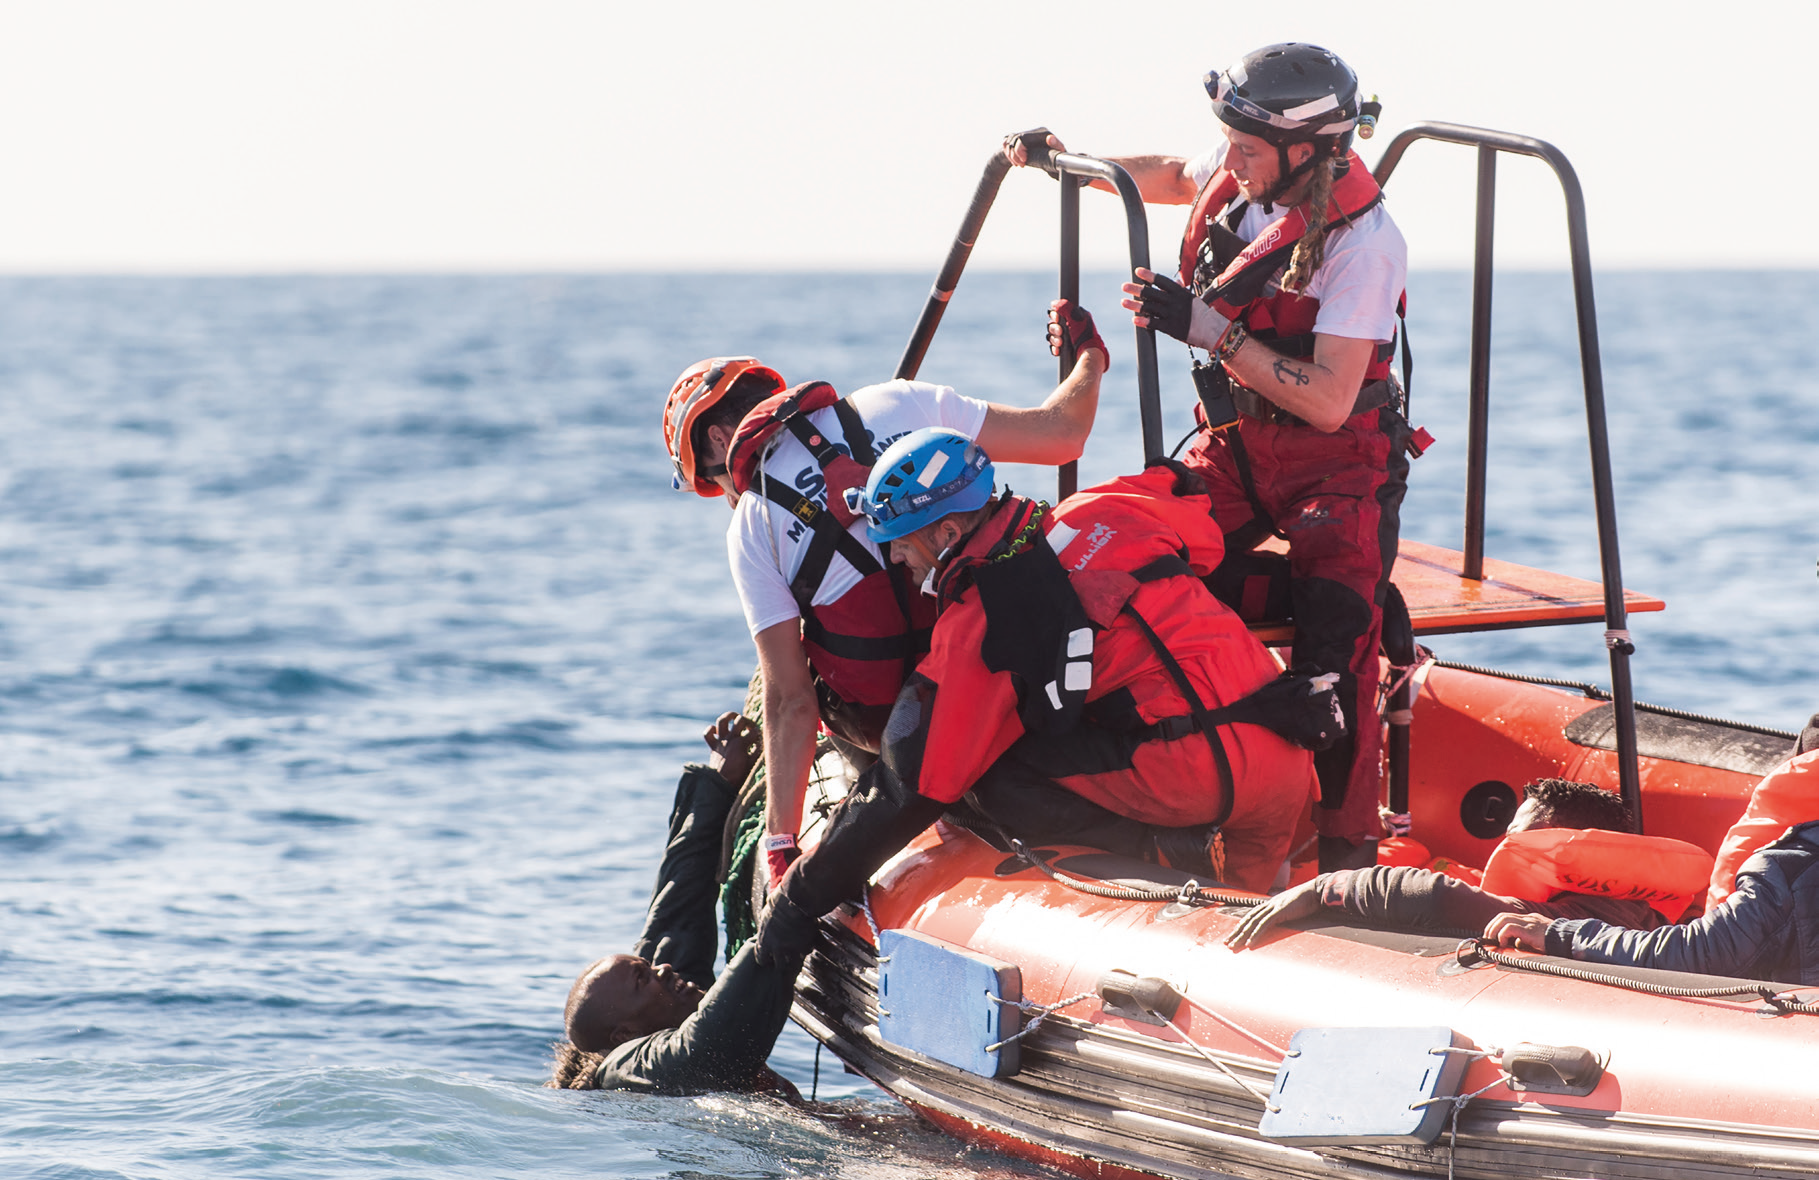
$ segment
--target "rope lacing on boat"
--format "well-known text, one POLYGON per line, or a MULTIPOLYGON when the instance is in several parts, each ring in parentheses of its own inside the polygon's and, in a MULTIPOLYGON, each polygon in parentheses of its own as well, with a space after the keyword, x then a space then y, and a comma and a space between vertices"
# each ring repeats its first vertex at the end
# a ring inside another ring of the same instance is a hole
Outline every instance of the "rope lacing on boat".
POLYGON ((1000 1004, 1017 1007, 1027 1020, 1018 1032, 984 1047, 986 1052, 994 1052, 1013 1042, 1019 1041, 1037 1031, 1046 1017, 1057 1011, 1095 996, 1096 992, 1090 991, 1048 1004, 1038 1004, 1026 999, 1012 1000, 996 995, 988 990, 984 992, 986 997, 1000 1004))
POLYGON ((1790 999, 1791 990, 1779 991, 1765 984, 1744 984, 1727 987, 1701 988, 1683 987, 1615 976, 1546 958, 1506 954, 1488 945, 1482 938, 1465 939, 1455 951, 1455 960, 1460 966, 1469 967, 1478 959, 1512 969, 1552 975, 1605 985, 1669 998, 1706 999, 1753 997, 1761 999, 1779 1014, 1800 1014, 1819 1015, 1819 1005, 1790 999))
MULTIPOLYGON (((1439 1096, 1410 1104, 1408 1109, 1415 1110, 1444 1103, 1452 1104, 1449 1122, 1448 1165, 1448 1180, 1454 1180, 1456 1153, 1457 1127, 1460 1114, 1470 1100, 1498 1086, 1511 1085, 1516 1081, 1507 1069, 1500 1069, 1499 1076, 1478 1089, 1466 1094, 1450 1096, 1439 1096)), ((1495 1059, 1502 1057, 1502 1050, 1495 1048, 1484 1050, 1453 1046, 1442 1046, 1428 1050, 1433 1055, 1460 1055, 1479 1059, 1488 1058, 1495 1059)))
POLYGON ((1203 887, 1197 880, 1191 880, 1178 887, 1161 886, 1154 888, 1130 886, 1113 886, 1063 876, 1015 837, 1008 842, 1017 857, 1067 888, 1108 899, 1180 904, 1184 906, 1207 907, 1221 905, 1252 907, 1261 904, 1265 899, 1203 887))
MULTIPOLYGON (((1436 659, 1433 666, 1519 682, 1579 690, 1590 700, 1611 701, 1613 696, 1608 690, 1591 683, 1535 676, 1436 659)), ((1633 706, 1641 712, 1750 732, 1795 741, 1798 735, 1794 732, 1639 702, 1633 706)))

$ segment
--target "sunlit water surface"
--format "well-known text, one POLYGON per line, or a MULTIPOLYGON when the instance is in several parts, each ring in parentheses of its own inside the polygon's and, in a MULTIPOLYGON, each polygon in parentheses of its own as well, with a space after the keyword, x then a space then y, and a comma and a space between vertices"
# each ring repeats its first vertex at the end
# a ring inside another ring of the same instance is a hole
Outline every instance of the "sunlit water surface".
MULTIPOLYGON (((927 287, 927 276, 0 280, 0 1169, 7 1177, 1004 1176, 1028 1169, 940 1138, 824 1057, 814 1114, 740 1097, 657 1099, 540 1090, 568 979, 589 958, 626 947, 640 922, 678 762, 696 755, 702 722, 740 700, 753 657, 724 568, 721 505, 672 493, 656 425, 675 372, 704 354, 755 352, 794 379, 825 376, 845 390, 889 375, 927 287)), ((1602 275, 1600 313, 1627 581, 1671 606, 1633 619, 1641 699, 1792 728, 1819 706, 1819 520, 1814 494, 1819 448, 1819 275, 1602 275)), ((1569 287, 1558 275, 1513 275, 1498 281, 1493 394, 1490 555, 1596 578, 1597 557, 1569 287)), ((1461 523, 1468 288, 1464 275, 1420 274, 1411 282, 1416 414, 1441 441, 1414 469, 1406 535, 1456 547, 1461 523)), ((1053 380, 1041 333, 1046 276, 970 275, 922 372, 978 397, 1032 404, 1053 380)), ((1442 656, 1605 682, 1609 667, 1595 626, 1442 639, 1442 656)), ((1085 480, 1130 470, 1138 459, 1129 328, 1111 312, 1115 279, 1095 277, 1085 297, 1105 318, 1115 363, 1085 480)), ((1186 428, 1189 401, 1181 349, 1163 342, 1170 435, 1186 428)), ((815 1077, 814 1044, 792 1027, 773 1061, 807 1092, 815 1077)), ((1012 485, 1045 493, 1049 476, 1021 468, 1012 485)))

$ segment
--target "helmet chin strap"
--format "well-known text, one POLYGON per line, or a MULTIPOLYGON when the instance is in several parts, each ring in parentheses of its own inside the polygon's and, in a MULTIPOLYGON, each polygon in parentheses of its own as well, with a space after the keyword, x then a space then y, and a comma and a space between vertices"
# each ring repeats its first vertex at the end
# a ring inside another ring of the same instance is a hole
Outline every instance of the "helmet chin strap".
POLYGON ((945 566, 947 560, 954 547, 949 545, 936 555, 934 564, 931 565, 921 585, 920 590, 923 595, 932 597, 937 595, 936 583, 945 566))
POLYGON ((1263 197, 1261 203, 1268 210, 1279 203, 1280 197, 1302 177, 1311 171, 1315 165, 1331 154, 1315 150, 1301 166, 1290 166, 1287 144, 1277 144, 1279 163, 1279 179, 1263 197))

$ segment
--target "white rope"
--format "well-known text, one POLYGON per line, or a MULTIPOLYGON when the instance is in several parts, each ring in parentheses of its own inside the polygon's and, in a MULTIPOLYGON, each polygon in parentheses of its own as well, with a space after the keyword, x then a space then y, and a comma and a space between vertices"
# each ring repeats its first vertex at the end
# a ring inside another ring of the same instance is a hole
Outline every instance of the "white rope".
POLYGON ((864 915, 872 932, 875 949, 878 953, 875 960, 881 965, 890 961, 889 957, 881 954, 881 934, 880 929, 875 919, 869 897, 869 884, 862 886, 861 902, 864 915))
POLYGON ((1257 1089, 1253 1084, 1241 1077, 1225 1063, 1217 1058, 1208 1050, 1194 1041, 1172 1020, 1164 1018, 1169 1028, 1181 1037, 1182 1041, 1230 1078, 1243 1089, 1264 1103, 1267 1110, 1274 1112, 1280 1109, 1269 1104, 1270 1091, 1257 1089))
POLYGON ((1026 1000, 1009 1000, 986 991, 985 996, 1001 1004, 1014 1005, 1026 1016, 1032 1012, 1037 1013, 1018 1032, 985 1047, 986 1052, 995 1052, 1005 1045, 1019 1040, 1035 1032, 1047 1016, 1057 1011, 1097 995, 1096 991, 1091 991, 1045 1005, 1036 1004, 1026 1000))
MULTIPOLYGON (((1467 1102, 1493 1088, 1510 1083, 1514 1078, 1506 1071, 1500 1069, 1499 1076, 1489 1083, 1468 1094, 1453 1096, 1440 1096, 1410 1104, 1409 1109, 1413 1110, 1448 1102, 1452 1105, 1449 1128, 1448 1161, 1448 1180, 1454 1180, 1454 1169, 1456 1158, 1457 1125, 1460 1114, 1467 1102)), ((1479 1050, 1449 1046, 1429 1049, 1431 1055, 1461 1055, 1473 1058, 1499 1058, 1503 1054, 1501 1049, 1479 1050)))
POLYGON ((1295 1051, 1282 1049, 1272 1042, 1229 1019, 1207 1008, 1190 997, 1182 994, 1184 1001, 1197 1010, 1268 1049, 1280 1059, 1285 1059, 1290 1056, 1296 1055, 1295 1051))

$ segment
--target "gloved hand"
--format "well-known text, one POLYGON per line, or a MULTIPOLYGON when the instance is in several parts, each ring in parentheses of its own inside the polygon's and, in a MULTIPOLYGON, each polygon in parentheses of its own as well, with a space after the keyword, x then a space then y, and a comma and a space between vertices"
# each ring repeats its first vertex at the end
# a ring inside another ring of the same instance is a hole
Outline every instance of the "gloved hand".
POLYGON ((1057 300, 1051 303, 1048 314, 1047 336, 1052 355, 1060 356, 1063 340, 1072 347, 1076 358, 1087 350, 1096 350, 1100 353, 1103 367, 1109 370, 1109 354, 1089 312, 1067 300, 1057 300))
POLYGON ((1125 284, 1121 287, 1127 298, 1121 302, 1123 307, 1136 313, 1134 321, 1138 327, 1147 327, 1193 346, 1211 350, 1216 346, 1232 321, 1215 311, 1174 280, 1142 267, 1134 272, 1138 281, 1125 284))
POLYGON ((766 856, 771 888, 775 889, 781 882, 790 865, 801 856, 794 834, 776 834, 764 836, 763 845, 766 856))
POLYGON ((1051 155, 1066 150, 1058 139, 1043 126, 1026 131, 1011 133, 1005 137, 1002 146, 1005 157, 1011 165, 1021 167, 1033 164, 1039 167, 1047 166, 1047 159, 1039 157, 1032 162, 1031 144, 1044 146, 1051 155))
POLYGON ((814 945, 818 930, 817 916, 810 914, 789 900, 780 885, 772 891, 763 912, 759 915, 756 933, 753 940, 754 957, 759 964, 769 966, 805 956, 814 945))

